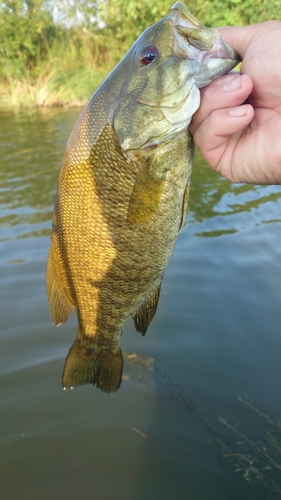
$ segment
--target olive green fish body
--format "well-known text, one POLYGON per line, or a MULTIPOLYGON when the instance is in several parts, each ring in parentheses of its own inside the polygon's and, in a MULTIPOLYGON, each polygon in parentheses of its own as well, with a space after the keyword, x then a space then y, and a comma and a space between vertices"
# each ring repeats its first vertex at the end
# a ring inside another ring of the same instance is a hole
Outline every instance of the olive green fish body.
MULTIPOLYGON (((192 156, 188 143, 192 139, 186 134, 172 142, 168 157, 172 165, 155 184, 156 193, 150 192, 150 196, 158 196, 157 189, 161 188, 161 199, 154 213, 143 221, 129 221, 132 193, 139 178, 145 170, 152 170, 153 158, 149 164, 126 159, 119 145, 113 129, 108 123, 93 147, 90 159, 73 166, 65 159, 60 180, 60 195, 57 200, 55 208, 50 260, 56 269, 57 281, 57 288, 61 287, 61 302, 65 301, 64 294, 78 313, 79 331, 78 336, 79 340, 90 352, 97 348, 106 355, 108 351, 116 352, 120 357, 120 337, 123 325, 128 316, 135 313, 142 304, 147 302, 147 310, 138 319, 135 315, 135 322, 139 329, 144 334, 156 310, 161 280, 170 257, 179 231, 182 225, 186 208, 185 194, 191 172, 192 156), (179 150, 182 154, 179 162, 179 150)), ((69 315, 68 309, 65 317, 53 317, 54 322, 63 323, 69 315)), ((64 377, 64 385, 74 385, 72 381, 68 384, 68 371, 64 377)), ((105 382, 99 376, 96 382, 105 387, 105 382)), ((135 216, 142 217, 141 210, 137 210, 135 216)), ((120 384, 120 371, 117 378, 116 385, 120 384)), ((158 154, 160 163, 165 171, 164 166, 158 154)))
POLYGON ((236 55, 223 45, 229 59, 221 68, 212 61, 210 70, 206 56, 218 35, 199 24, 195 26, 196 34, 192 33, 193 17, 182 4, 177 3, 169 16, 144 32, 124 58, 96 92, 82 113, 69 139, 61 172, 53 219, 52 240, 47 269, 47 285, 52 321, 58 325, 64 322, 76 307, 78 318, 78 335, 66 359, 63 377, 63 387, 72 387, 91 382, 107 392, 117 391, 121 381, 123 361, 120 346, 122 327, 130 314, 137 330, 144 334, 156 311, 162 278, 185 218, 193 159, 193 140, 186 128, 194 112, 199 106, 199 87, 233 67, 236 55), (202 48, 190 47, 187 38, 206 46, 203 60, 202 48), (195 53, 201 62, 190 58, 195 53))

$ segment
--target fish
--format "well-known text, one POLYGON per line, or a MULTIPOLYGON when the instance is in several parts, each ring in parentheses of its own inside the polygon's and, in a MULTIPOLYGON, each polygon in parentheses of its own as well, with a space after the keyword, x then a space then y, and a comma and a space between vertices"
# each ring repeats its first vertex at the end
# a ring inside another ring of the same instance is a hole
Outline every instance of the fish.
POLYGON ((194 142, 187 128, 193 115, 200 105, 200 89, 216 78, 230 71, 239 61, 239 56, 222 38, 216 30, 204 26, 194 17, 183 3, 177 1, 167 16, 145 30, 92 96, 79 117, 66 145, 53 214, 51 242, 47 266, 47 290, 51 320, 58 326, 64 323, 76 308, 78 323, 78 334, 65 360, 62 381, 63 388, 72 388, 89 383, 108 393, 117 391, 122 381, 123 358, 120 344, 123 326, 130 315, 136 330, 144 335, 156 312, 163 275, 170 259, 179 233, 183 226, 186 214, 193 160, 194 142))

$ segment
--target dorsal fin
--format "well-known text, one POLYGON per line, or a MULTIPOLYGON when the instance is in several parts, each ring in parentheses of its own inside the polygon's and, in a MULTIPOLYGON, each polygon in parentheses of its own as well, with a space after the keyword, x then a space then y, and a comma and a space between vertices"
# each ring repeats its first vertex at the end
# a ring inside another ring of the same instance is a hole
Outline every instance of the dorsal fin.
POLYGON ((57 276, 57 275, 53 260, 52 250, 50 250, 48 259, 47 268, 46 281, 47 279, 47 287, 49 306, 51 318, 52 323, 54 323, 58 326, 66 321, 70 316, 74 309, 73 303, 71 302, 57 276))
POLYGON ((131 316, 135 326, 136 330, 145 335, 146 331, 156 312, 157 307, 159 299, 161 285, 161 281, 157 286, 143 302, 140 306, 131 316))

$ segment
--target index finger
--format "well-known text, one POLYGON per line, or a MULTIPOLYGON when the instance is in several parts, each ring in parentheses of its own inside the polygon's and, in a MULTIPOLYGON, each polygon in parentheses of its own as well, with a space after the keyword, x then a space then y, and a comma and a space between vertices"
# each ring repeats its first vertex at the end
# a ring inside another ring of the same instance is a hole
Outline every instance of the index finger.
POLYGON ((199 108, 195 114, 189 127, 190 132, 194 135, 195 132, 205 119, 210 116, 212 112, 221 109, 225 109, 238 106, 244 102, 251 92, 253 86, 251 78, 247 75, 241 75, 237 73, 226 75, 214 81, 207 87, 201 90, 201 103, 199 108))

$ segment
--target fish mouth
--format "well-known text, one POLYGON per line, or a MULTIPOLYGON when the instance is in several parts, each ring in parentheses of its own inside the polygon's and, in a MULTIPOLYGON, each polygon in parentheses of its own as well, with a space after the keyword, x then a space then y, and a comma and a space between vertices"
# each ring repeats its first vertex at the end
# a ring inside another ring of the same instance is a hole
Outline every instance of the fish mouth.
POLYGON ((214 79, 229 71, 241 61, 239 54, 229 45, 225 42, 216 29, 206 27, 197 20, 183 3, 177 1, 171 9, 169 17, 173 23, 175 36, 174 46, 174 50, 176 54, 189 59, 196 60, 201 66, 200 74, 195 80, 197 87, 201 88, 207 85, 214 79))

